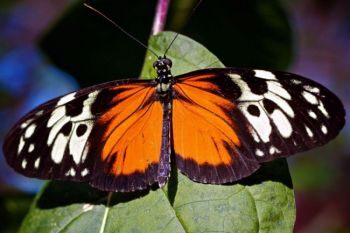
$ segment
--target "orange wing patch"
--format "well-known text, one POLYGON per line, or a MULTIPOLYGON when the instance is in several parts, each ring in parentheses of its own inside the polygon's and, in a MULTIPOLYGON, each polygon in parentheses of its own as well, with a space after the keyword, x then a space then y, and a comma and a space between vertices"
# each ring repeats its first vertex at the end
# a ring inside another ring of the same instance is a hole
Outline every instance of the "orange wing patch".
MULTIPOLYGON (((228 112, 232 111, 235 107, 233 103, 219 96, 188 84, 185 82, 179 85, 175 85, 175 90, 178 95, 183 96, 185 100, 181 98, 174 98, 173 103, 173 133, 175 153, 185 159, 190 159, 201 165, 209 165, 213 166, 224 165, 229 165, 234 162, 234 158, 227 149, 227 146, 235 148, 240 146, 240 141, 233 127, 235 124, 232 119, 228 117, 228 112)), ((214 90, 218 88, 214 84, 206 82, 195 84, 200 87, 205 87, 214 90)))
POLYGON ((232 93, 227 93, 226 86, 228 82, 227 77, 210 74, 200 74, 189 77, 179 78, 174 86, 172 123, 173 127, 173 144, 176 157, 177 167, 185 174, 193 180, 205 183, 224 183, 237 180, 245 176, 258 168, 257 162, 251 159, 245 147, 244 142, 239 139, 242 137, 242 125, 239 124, 241 116, 234 102, 225 96, 232 96, 232 93))
POLYGON ((152 87, 139 86, 136 84, 118 86, 114 89, 122 91, 112 100, 112 105, 115 104, 111 109, 98 118, 102 124, 107 124, 107 128, 102 136, 103 146, 101 156, 102 160, 113 164, 108 169, 108 173, 116 176, 131 175, 137 173, 144 174, 150 166, 158 164, 160 158, 163 114, 161 103, 154 100, 155 96, 155 89, 152 87))

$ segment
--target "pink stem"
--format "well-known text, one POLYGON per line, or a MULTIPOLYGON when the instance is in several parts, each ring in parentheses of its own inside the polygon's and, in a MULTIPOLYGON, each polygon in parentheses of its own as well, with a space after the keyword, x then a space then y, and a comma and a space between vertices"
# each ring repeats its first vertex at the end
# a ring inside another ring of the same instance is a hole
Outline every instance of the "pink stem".
POLYGON ((153 25, 151 35, 154 35, 164 30, 165 22, 166 22, 166 18, 168 11, 170 0, 158 0, 156 8, 155 16, 153 21, 153 25))

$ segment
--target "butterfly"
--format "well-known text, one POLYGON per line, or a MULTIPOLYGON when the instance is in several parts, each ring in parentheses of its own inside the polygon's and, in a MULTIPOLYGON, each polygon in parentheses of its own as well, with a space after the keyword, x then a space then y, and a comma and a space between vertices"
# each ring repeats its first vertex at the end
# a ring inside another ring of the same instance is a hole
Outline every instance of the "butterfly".
POLYGON ((3 149, 8 164, 18 172, 27 176, 45 179, 83 181, 101 190, 120 192, 128 192, 145 189, 154 184, 164 186, 169 178, 172 162, 184 174, 194 181, 203 183, 220 184, 237 181, 254 173, 265 162, 284 157, 325 144, 336 136, 344 125, 345 110, 340 100, 325 87, 313 81, 298 75, 284 72, 235 68, 210 68, 199 70, 176 76, 171 75, 172 60, 162 55, 153 65, 157 75, 154 80, 119 80, 93 86, 56 98, 36 108, 23 117, 11 130, 6 137, 3 149))

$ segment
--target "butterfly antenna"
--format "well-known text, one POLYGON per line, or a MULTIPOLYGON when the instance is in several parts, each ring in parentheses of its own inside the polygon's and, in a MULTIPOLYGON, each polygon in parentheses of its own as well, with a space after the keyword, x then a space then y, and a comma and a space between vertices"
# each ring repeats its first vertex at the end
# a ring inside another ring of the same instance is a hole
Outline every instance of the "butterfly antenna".
MULTIPOLYGON (((202 2, 204 0, 199 0, 196 5, 192 10, 190 15, 188 19, 191 19, 197 9, 202 2)), ((179 34, 179 32, 177 32, 173 39, 166 50, 164 54, 165 57, 167 53, 170 48, 174 42, 177 38, 179 34)))
POLYGON ((151 49, 146 45, 139 40, 131 34, 129 33, 125 30, 119 25, 111 19, 101 12, 95 8, 86 3, 82 4, 89 9, 93 11, 107 20, 124 33, 132 39, 148 50, 152 53, 158 58, 159 56, 151 49))

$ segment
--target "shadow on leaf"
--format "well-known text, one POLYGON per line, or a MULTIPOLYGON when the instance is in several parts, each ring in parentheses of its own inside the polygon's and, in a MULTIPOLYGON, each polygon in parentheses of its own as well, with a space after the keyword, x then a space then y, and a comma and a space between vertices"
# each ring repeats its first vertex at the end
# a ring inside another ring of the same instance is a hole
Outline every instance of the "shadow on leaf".
MULTIPOLYGON (((38 208, 43 209, 49 209, 58 207, 62 207, 74 204, 83 204, 88 203, 94 205, 102 204, 106 205, 109 192, 101 191, 92 187, 86 183, 82 183, 69 181, 50 181, 46 186, 42 192, 36 204, 38 208)), ((131 201, 135 199, 140 198, 148 194, 149 190, 143 190, 130 193, 113 193, 110 205, 114 205, 131 201)))
MULTIPOLYGON (((43 209, 49 209, 59 207, 67 206, 72 204, 85 203, 96 205, 100 204, 107 205, 107 200, 108 192, 101 191, 94 188, 85 183, 72 182, 68 181, 53 181, 48 183, 42 192, 37 202, 37 207, 43 209)), ((289 168, 285 159, 280 159, 268 163, 264 163, 259 170, 250 176, 237 182, 229 184, 225 184, 225 186, 229 186, 239 184, 246 186, 251 186, 260 184, 266 181, 272 181, 281 183, 290 188, 292 188, 292 181, 289 173, 283 171, 289 168)), ((112 206, 122 203, 126 203, 145 196, 152 190, 157 190, 159 189, 157 185, 153 185, 150 189, 127 193, 113 193, 109 205, 112 206)), ((167 187, 167 197, 171 205, 173 205, 179 184, 177 170, 174 164, 167 187)))
MULTIPOLYGON (((288 171, 288 164, 286 160, 287 159, 280 159, 261 164, 261 167, 256 172, 249 176, 235 183, 237 183, 246 186, 248 186, 260 184, 266 181, 272 181, 281 183, 291 189, 293 188, 291 177, 289 173, 283 171, 288 171)), ((229 185, 233 185, 231 184, 226 184, 229 185)))

